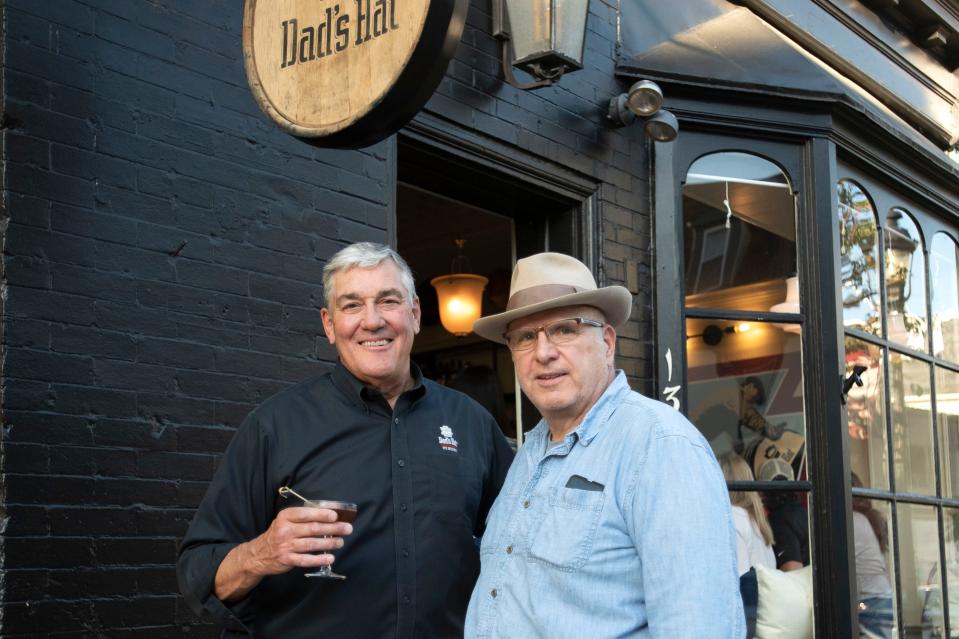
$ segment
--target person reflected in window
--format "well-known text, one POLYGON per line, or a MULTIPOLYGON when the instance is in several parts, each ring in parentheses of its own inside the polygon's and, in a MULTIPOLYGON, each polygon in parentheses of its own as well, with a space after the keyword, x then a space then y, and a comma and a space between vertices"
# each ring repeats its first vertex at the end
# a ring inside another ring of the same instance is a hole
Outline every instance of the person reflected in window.
POLYGON ((759 407, 765 403, 766 395, 763 382, 757 376, 749 376, 740 384, 739 423, 739 430, 738 437, 740 442, 744 441, 742 430, 743 426, 772 440, 778 440, 781 436, 784 429, 784 424, 770 424, 759 411, 759 407))
MULTIPOLYGON (((801 500, 799 493, 792 491, 770 491, 763 494, 763 498, 768 511, 768 517, 775 541, 773 547, 776 558, 776 567, 783 571, 797 570, 809 564, 808 513, 801 500)), ((795 477, 792 466, 779 457, 768 461, 761 466, 757 476, 759 481, 792 481, 795 477)))
MULTIPOLYGON (((773 548, 774 537, 761 500, 756 492, 748 491, 729 491, 732 508, 733 520, 737 538, 737 559, 739 575, 743 575, 753 566, 760 565, 772 569, 776 569, 776 560, 773 548)), ((740 456, 730 452, 719 459, 723 473, 727 481, 754 481, 753 474, 746 461, 740 456)))
MULTIPOLYGON (((885 556, 888 549, 888 530, 885 519, 868 498, 854 496, 852 500, 856 571, 858 595, 858 615, 861 637, 891 639, 895 625, 891 585, 888 576, 888 570, 885 556)), ((851 473, 851 482, 853 487, 863 487, 862 482, 856 473, 851 473)))

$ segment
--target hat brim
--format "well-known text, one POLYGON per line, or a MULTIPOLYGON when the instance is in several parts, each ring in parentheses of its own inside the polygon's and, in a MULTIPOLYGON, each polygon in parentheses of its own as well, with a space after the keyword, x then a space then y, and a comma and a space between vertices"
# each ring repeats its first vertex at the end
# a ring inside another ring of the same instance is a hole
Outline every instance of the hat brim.
POLYGON ((473 324, 473 332, 486 339, 503 344, 507 343, 503 335, 510 323, 520 318, 551 309, 572 306, 593 306, 602 311, 608 323, 619 329, 629 318, 632 305, 632 296, 628 290, 621 286, 610 286, 599 289, 575 293, 478 319, 473 324))

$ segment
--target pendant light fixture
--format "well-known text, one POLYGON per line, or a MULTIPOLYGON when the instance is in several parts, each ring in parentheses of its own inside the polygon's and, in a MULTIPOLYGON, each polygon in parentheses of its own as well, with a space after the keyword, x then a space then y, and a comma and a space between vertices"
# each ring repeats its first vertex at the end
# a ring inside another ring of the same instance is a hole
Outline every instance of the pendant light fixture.
POLYGON ((434 277, 430 283, 436 290, 438 297, 441 323, 448 332, 458 336, 465 336, 472 331, 473 322, 481 316, 483 291, 488 281, 486 277, 469 273, 471 269, 468 260, 463 252, 466 241, 458 238, 455 242, 458 251, 451 264, 451 274, 434 277))

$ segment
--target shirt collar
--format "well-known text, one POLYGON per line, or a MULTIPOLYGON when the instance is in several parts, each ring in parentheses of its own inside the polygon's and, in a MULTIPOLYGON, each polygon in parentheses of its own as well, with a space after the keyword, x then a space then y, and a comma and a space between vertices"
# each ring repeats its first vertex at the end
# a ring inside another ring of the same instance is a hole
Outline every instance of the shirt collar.
MULTIPOLYGON (((601 425, 607 421, 618 406, 623 395, 631 390, 627 382, 624 371, 618 370, 612 381, 597 401, 589 410, 583 420, 577 428, 567 434, 566 439, 570 444, 570 448, 578 442, 587 447, 592 440, 601 430, 601 425)), ((541 420, 537 427, 530 431, 527 437, 527 442, 537 441, 537 445, 540 450, 545 450, 545 441, 549 434, 549 430, 545 420, 541 420)))
POLYGON ((600 431, 600 426, 606 422, 618 406, 623 395, 630 391, 624 371, 618 370, 612 381, 594 405, 589 410, 579 427, 573 431, 584 446, 588 446, 591 441, 600 431))
MULTIPOLYGON (((356 403, 364 406, 379 400, 385 402, 381 394, 367 386, 357 378, 343 365, 339 359, 331 374, 333 383, 339 390, 356 403)), ((423 381, 423 374, 417 365, 410 361, 410 372, 414 385, 400 396, 410 394, 412 402, 426 393, 426 386, 423 381)))

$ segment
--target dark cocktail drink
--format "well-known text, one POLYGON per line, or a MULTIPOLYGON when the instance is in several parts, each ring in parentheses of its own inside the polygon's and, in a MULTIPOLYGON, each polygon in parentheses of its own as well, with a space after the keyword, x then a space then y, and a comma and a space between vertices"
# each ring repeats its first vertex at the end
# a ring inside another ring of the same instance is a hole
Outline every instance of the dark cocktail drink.
MULTIPOLYGON (((352 523, 356 518, 358 510, 356 504, 348 502, 325 500, 304 500, 304 507, 320 508, 332 510, 337 514, 337 522, 352 523)), ((330 566, 324 566, 311 573, 305 573, 305 577, 317 577, 339 579, 346 579, 345 576, 333 572, 330 566)))
POLYGON ((354 504, 352 508, 340 508, 342 507, 332 508, 337 514, 337 522, 352 523, 356 518, 358 511, 354 504))

